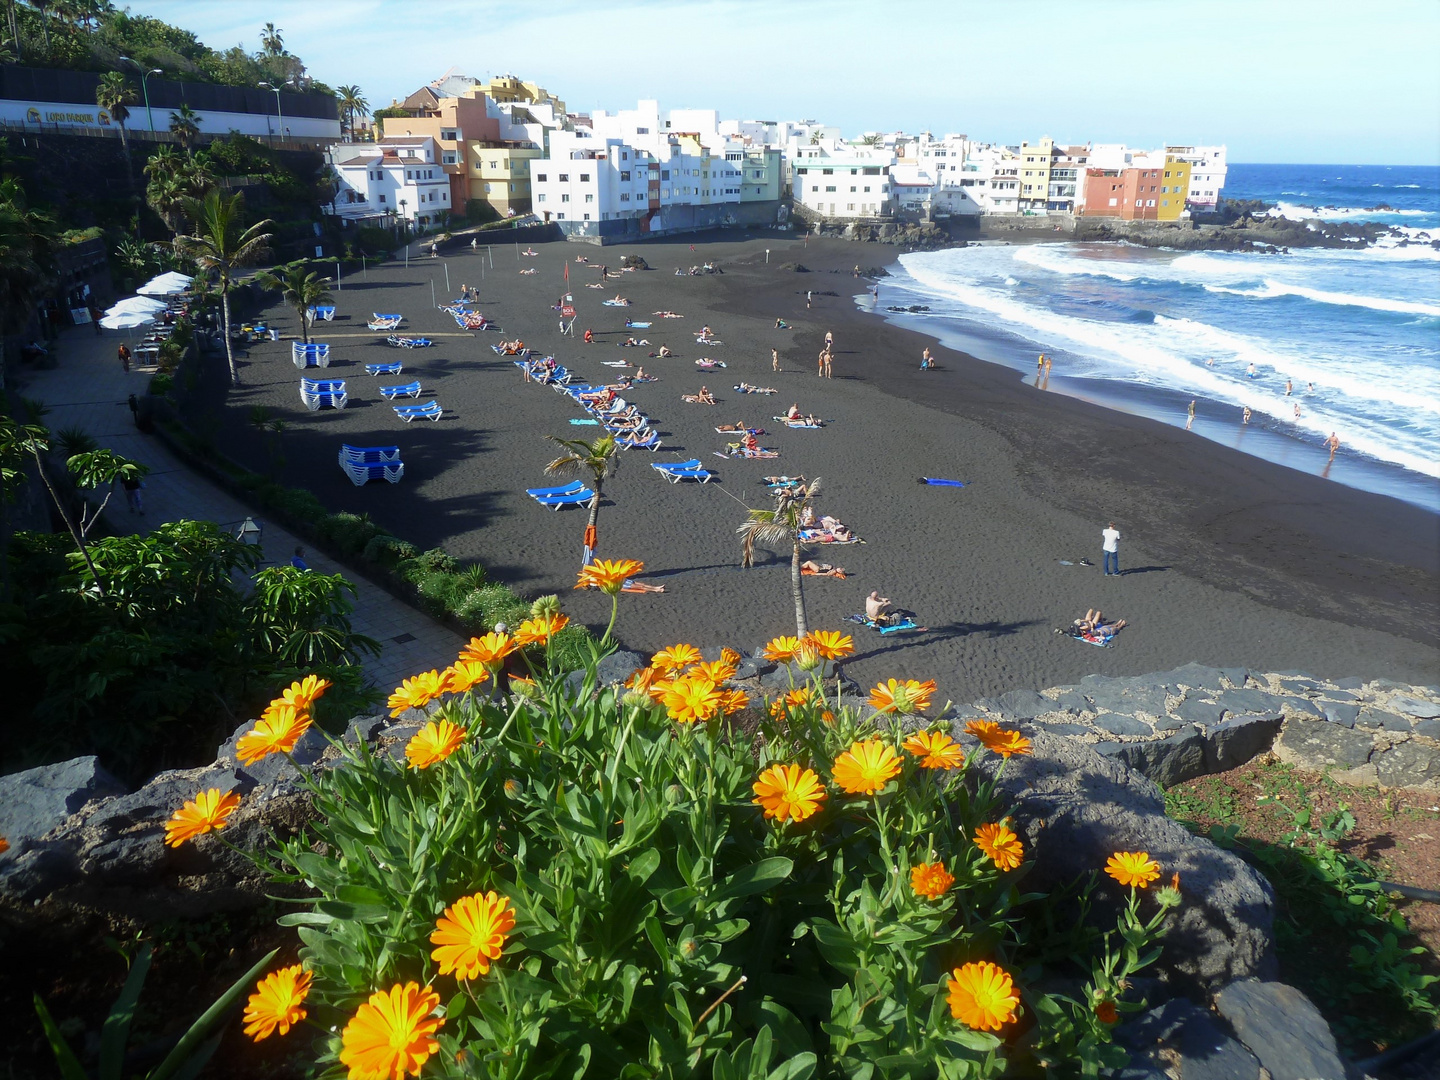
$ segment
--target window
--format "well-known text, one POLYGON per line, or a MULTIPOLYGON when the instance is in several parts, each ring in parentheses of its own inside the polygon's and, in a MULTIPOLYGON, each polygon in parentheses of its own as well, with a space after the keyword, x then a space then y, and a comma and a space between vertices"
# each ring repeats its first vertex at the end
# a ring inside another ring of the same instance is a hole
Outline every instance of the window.
POLYGON ((542 183, 547 182, 547 174, 540 173, 536 175, 536 181, 542 183))
POLYGON ((847 206, 847 211, 855 211, 855 204, 850 202, 847 206))
POLYGON ((630 201, 630 194, 623 192, 620 195, 620 201, 630 201))
POLYGON ((440 133, 440 137, 442 140, 451 141, 458 139, 458 133, 456 129, 442 129, 440 133))
POLYGON ((865 193, 869 193, 871 191, 871 187, 867 185, 866 184, 863 189, 865 193))
MULTIPOLYGON (((808 173, 808 169, 804 167, 800 167, 796 169, 797 174, 804 175, 808 173)), ((757 177, 758 179, 758 172, 757 177)))
POLYGON ((832 175, 834 170, 830 168, 826 168, 821 171, 825 175, 832 175))
POLYGON ((386 195, 382 193, 378 197, 380 203, 382 204, 386 203, 386 195))
POLYGON ((586 173, 583 173, 579 175, 580 182, 589 182, 590 178, 590 174, 586 173))
POLYGON ((546 202, 546 193, 539 193, 536 198, 538 202, 546 202))
POLYGON ((562 203, 567 203, 570 201, 570 197, 568 193, 561 193, 561 199, 562 203))
POLYGON ((565 215, 563 212, 559 212, 556 216, 557 220, 565 220, 565 215))
POLYGON ((660 176, 661 180, 666 181, 670 180, 670 170, 660 170, 660 176))
POLYGON ((490 194, 492 189, 491 183, 487 182, 483 186, 485 194, 490 194))
POLYGON ((569 182, 569 175, 563 173, 558 175, 558 181, 563 183, 565 182, 569 182))
POLYGON ((649 134, 649 127, 636 127, 636 134, 649 134))
POLYGON ((628 152, 622 152, 622 160, 627 160, 628 162, 628 152))
POLYGON ((594 203, 594 197, 593 193, 586 193, 585 198, 585 203, 594 203))
POLYGON ((834 185, 830 185, 825 188, 827 193, 832 193, 836 191, 836 187, 834 185))
POLYGON ((508 185, 509 192, 513 194, 516 188, 515 184, 512 183, 508 185))
POLYGON ((591 215, 588 213, 583 213, 583 220, 588 221, 591 219, 591 215))
POLYGON ((622 171, 620 174, 621 181, 631 181, 631 173, 627 171, 622 171))
POLYGON ((819 192, 819 185, 812 185, 810 189, 813 192, 819 192))
POLYGON ((855 185, 851 185, 849 189, 851 193, 855 193, 857 189, 855 185))

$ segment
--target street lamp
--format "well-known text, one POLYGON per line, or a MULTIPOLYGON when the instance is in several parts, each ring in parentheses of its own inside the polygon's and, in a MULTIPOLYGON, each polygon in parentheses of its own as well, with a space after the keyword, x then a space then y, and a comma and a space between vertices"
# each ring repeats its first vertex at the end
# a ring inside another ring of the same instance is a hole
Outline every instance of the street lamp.
POLYGON ((142 89, 147 115, 149 129, 152 133, 156 131, 148 96, 148 75, 153 74, 163 74, 162 69, 152 69, 146 70, 140 67, 137 61, 123 55, 120 59, 134 64, 142 72, 142 89))
POLYGON ((283 114, 281 108, 281 104, 280 95, 281 91, 280 87, 273 86, 267 82, 261 81, 258 86, 268 89, 276 94, 277 102, 277 140, 283 133, 283 114))

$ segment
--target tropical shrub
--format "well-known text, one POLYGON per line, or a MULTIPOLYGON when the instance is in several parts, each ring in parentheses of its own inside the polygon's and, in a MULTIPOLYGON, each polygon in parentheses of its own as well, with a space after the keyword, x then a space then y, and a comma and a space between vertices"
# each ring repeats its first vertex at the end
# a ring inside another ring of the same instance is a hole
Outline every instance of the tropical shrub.
MULTIPOLYGON (((513 632, 473 638, 452 667, 408 678, 389 699, 393 716, 429 708, 428 722, 406 744, 404 760, 345 745, 343 766, 310 777, 319 824, 273 853, 276 880, 308 887, 316 895, 280 922, 299 931, 301 964, 278 973, 284 993, 262 981, 250 1003, 260 1016, 314 1024, 314 1053, 331 1075, 497 1077, 991 1077, 1014 1071, 1086 1076, 1126 1061, 1109 1036, 1121 1015, 1144 1007, 1128 989, 1130 976, 1154 960, 1163 919, 1180 900, 1178 884, 1147 892, 1161 869, 1143 853, 1117 853, 1105 870, 1130 891, 1113 932, 1090 938, 1059 918, 1053 900, 1023 890, 1028 857, 978 756, 1026 754, 1029 743, 1016 732, 973 723, 968 747, 917 717, 930 708, 934 684, 892 680, 875 688, 865 709, 845 708, 813 672, 853 647, 841 633, 775 639, 769 652, 799 677, 768 707, 730 687, 738 654, 707 663, 687 644, 665 649, 621 687, 599 685, 595 671, 608 643, 592 644, 582 680, 565 680, 553 649, 565 622, 550 599, 513 632)), ((249 738, 251 752, 288 749, 306 723, 293 686, 249 738)), ((224 823, 220 792, 203 793, 176 817, 179 841, 224 823)), ((597 563, 591 580, 615 594, 635 565, 597 563)))

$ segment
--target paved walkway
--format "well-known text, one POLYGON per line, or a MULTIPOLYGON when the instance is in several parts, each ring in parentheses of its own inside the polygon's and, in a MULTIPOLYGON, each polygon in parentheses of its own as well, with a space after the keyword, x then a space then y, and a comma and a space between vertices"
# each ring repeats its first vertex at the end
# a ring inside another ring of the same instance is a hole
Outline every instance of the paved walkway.
MULTIPOLYGON (((140 433, 134 426, 127 402, 129 394, 143 395, 154 368, 133 365, 126 375, 115 354, 123 334, 109 332, 97 337, 90 326, 69 328, 61 334, 60 361, 55 369, 19 372, 14 385, 23 396, 44 402, 49 410, 43 421, 52 432, 76 427, 90 434, 102 446, 151 468, 143 493, 145 516, 131 514, 118 490, 106 510, 111 528, 118 532, 143 532, 154 524, 180 519, 209 520, 237 530, 248 516, 262 525, 262 551, 267 563, 287 562, 301 541, 183 465, 158 439, 140 433)), ((450 664, 464 642, 460 636, 308 547, 305 558, 313 570, 329 574, 344 573, 356 588, 353 629, 381 642, 380 656, 364 662, 367 675, 378 688, 388 691, 410 674, 450 664)))

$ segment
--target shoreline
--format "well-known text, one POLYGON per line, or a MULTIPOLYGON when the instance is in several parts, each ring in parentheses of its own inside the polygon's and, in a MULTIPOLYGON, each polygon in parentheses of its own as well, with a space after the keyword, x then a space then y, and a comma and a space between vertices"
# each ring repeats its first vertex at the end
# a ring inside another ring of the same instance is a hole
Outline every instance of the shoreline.
MULTIPOLYGON (((1026 392, 1009 370, 940 347, 940 372, 916 370, 927 337, 854 309, 854 243, 759 235, 685 238, 603 250, 551 242, 525 261, 506 247, 448 257, 451 286, 479 282, 482 312, 593 382, 615 371, 600 362, 631 359, 662 378, 628 395, 656 420, 665 445, 657 454, 627 451, 600 513, 600 557, 644 559, 646 581, 668 586, 665 596, 622 596, 619 638, 640 653, 684 640, 751 648, 794 627, 788 590, 788 553, 762 551, 755 570, 741 571, 735 527, 747 506, 766 506, 764 474, 823 476, 820 511, 837 515, 869 543, 812 549, 809 557, 847 567, 849 580, 805 579, 811 627, 855 631, 858 655, 845 666, 862 685, 886 677, 936 678, 953 700, 1076 681, 1085 674, 1141 674, 1191 662, 1436 682, 1436 518, 1398 502, 1332 485, 1077 399, 1026 392), (887 639, 842 621, 873 587, 919 613, 930 634, 887 639), (716 425, 742 419, 765 426, 778 461, 719 461, 716 425), (1132 623, 1114 648, 1099 650, 1053 636, 1051 631, 1095 606, 1132 623), (617 348, 626 314, 645 319, 660 308, 688 316, 645 332, 678 354, 668 361, 617 348), (598 344, 558 337, 552 307, 567 263, 582 329, 593 326, 598 344), (705 486, 666 484, 650 464, 699 457, 718 477, 705 486), (1122 523, 1122 577, 1100 577, 1098 532, 1111 517, 1122 523), (600 260, 617 266, 623 253, 641 254, 653 268, 588 291, 600 260), (833 421, 822 431, 790 431, 768 420, 794 402, 833 421), (835 379, 816 379, 811 366, 827 328, 837 337, 835 379), (673 267, 715 259, 724 275, 675 278, 673 267), (680 402, 704 382, 722 399, 715 410, 680 402), (779 388, 776 397, 741 397, 728 388, 741 380, 779 388), (697 349, 690 333, 708 321, 726 345, 697 349), (964 490, 917 486, 920 474, 969 480, 964 490), (727 369, 702 374, 692 364, 702 354, 726 361, 727 369), (602 308, 612 289, 633 297, 632 309, 602 308), (784 373, 771 373, 770 348, 781 351, 784 373), (812 268, 807 275, 779 269, 797 261, 812 268), (1343 521, 1364 522, 1351 538, 1343 521)), ((436 348, 400 353, 354 335, 372 310, 404 311, 410 333, 453 331, 453 322, 429 304, 432 275, 443 293, 442 263, 429 259, 374 267, 336 292, 337 319, 331 376, 350 379, 350 407, 311 414, 299 404, 288 342, 255 344, 236 392, 212 378, 190 407, 192 426, 211 426, 227 451, 259 471, 268 471, 271 450, 245 417, 258 404, 285 418, 283 482, 311 489, 330 509, 366 514, 421 548, 440 546, 528 596, 558 591, 573 618, 603 627, 610 605, 594 594, 572 592, 585 515, 540 509, 522 491, 551 482, 542 471, 556 449, 544 436, 594 437, 568 399, 529 383, 488 347, 499 335, 439 339, 436 348), (447 410, 439 423, 399 424, 360 365, 399 358, 447 410), (407 472, 400 484, 353 487, 333 462, 339 442, 403 446, 407 472)), ((283 333, 295 331, 294 314, 278 305, 270 309, 283 333)))

